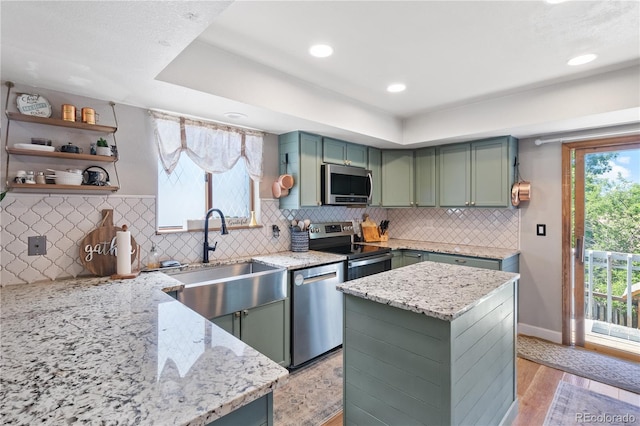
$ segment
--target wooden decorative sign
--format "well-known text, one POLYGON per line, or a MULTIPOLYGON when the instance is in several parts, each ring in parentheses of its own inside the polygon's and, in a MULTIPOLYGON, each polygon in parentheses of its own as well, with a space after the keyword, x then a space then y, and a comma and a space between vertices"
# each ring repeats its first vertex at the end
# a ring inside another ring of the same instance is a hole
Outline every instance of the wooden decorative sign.
MULTIPOLYGON (((93 274, 99 276, 108 276, 116 274, 117 266, 117 260, 116 233, 123 228, 113 226, 113 209, 105 209, 102 211, 103 217, 99 226, 84 237, 80 245, 80 257, 82 265, 93 274)), ((137 255, 138 246, 132 235, 131 240, 131 262, 133 263, 137 255)))

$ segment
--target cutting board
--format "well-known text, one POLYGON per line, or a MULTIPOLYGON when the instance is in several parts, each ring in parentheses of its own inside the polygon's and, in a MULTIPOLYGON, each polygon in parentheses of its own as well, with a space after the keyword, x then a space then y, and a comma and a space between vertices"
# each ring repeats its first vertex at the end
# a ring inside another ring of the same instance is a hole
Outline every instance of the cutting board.
POLYGON ((376 223, 368 219, 361 223, 362 236, 365 242, 376 242, 380 241, 380 236, 379 229, 376 223))
MULTIPOLYGON (((117 265, 117 261, 115 253, 115 240, 117 231, 121 231, 122 228, 113 226, 113 209, 102 209, 103 218, 99 226, 84 237, 80 244, 80 259, 83 266, 91 273, 98 276, 108 276, 116 273, 117 265)), ((133 263, 137 255, 138 246, 132 235, 131 240, 132 253, 131 254, 131 262, 133 263)))

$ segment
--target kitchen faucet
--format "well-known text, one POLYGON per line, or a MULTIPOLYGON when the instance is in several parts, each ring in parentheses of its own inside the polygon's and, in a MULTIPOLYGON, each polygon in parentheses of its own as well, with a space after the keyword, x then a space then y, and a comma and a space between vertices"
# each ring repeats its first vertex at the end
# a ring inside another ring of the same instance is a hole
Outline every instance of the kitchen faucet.
POLYGON ((207 211, 205 218, 204 235, 204 242, 203 246, 204 248, 203 259, 203 263, 209 263, 209 251, 215 251, 217 246, 217 240, 213 246, 209 246, 208 237, 208 230, 209 218, 213 212, 217 212, 221 219, 221 235, 225 235, 228 234, 226 223, 224 215, 220 210, 215 208, 212 208, 207 211))

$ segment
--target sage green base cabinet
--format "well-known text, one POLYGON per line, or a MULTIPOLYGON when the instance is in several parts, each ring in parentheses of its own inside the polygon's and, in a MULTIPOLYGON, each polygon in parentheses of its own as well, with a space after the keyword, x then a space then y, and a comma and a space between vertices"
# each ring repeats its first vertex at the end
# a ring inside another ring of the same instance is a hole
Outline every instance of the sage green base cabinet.
POLYGON ((512 282, 467 312, 450 322, 344 294, 344 399, 344 425, 487 425, 510 424, 517 413, 515 346, 516 326, 516 283, 512 282))
POLYGON ((488 269, 519 273, 519 254, 503 259, 492 259, 458 255, 446 254, 423 251, 402 249, 404 250, 393 250, 392 269, 424 261, 429 261, 488 269))
POLYGON ((428 260, 436 262, 454 264, 462 266, 466 266, 510 272, 519 273, 519 255, 517 254, 508 258, 500 260, 454 255, 435 253, 430 253, 428 260))
POLYGON ((439 148, 438 156, 439 160, 439 206, 444 207, 511 207, 510 197, 511 187, 515 181, 514 163, 517 155, 517 139, 510 136, 505 136, 462 144, 446 145, 439 148))
POLYGON ((248 426, 271 426, 274 424, 273 419, 273 396, 271 392, 262 397, 208 424, 207 426, 235 426, 239 425, 248 426))
POLYGON ((387 207, 409 207, 413 206, 415 202, 414 185, 414 160, 413 151, 409 150, 382 150, 382 206, 387 207))
POLYGON ((289 191, 288 195, 279 199, 279 209, 298 209, 302 207, 313 207, 322 205, 320 185, 322 158, 322 136, 296 131, 288 133, 279 136, 279 174, 289 173, 294 177, 294 185, 289 191))
POLYGON ((406 266, 424 261, 430 259, 428 258, 429 254, 427 252, 411 250, 403 250, 403 266, 406 266))
POLYGON ((380 149, 368 147, 368 158, 367 169, 371 171, 373 188, 372 195, 371 206, 382 206, 382 158, 380 149))
POLYGON ((326 163, 345 165, 364 168, 367 166, 367 147, 363 145, 360 145, 325 137, 323 139, 323 161, 326 163))
POLYGON ((404 266, 403 255, 403 250, 392 250, 391 253, 392 257, 391 264, 391 269, 395 269, 404 266))
POLYGON ((288 367, 290 363, 290 303, 289 298, 259 306, 251 309, 235 312, 231 314, 211 319, 213 323, 233 335, 283 367, 288 367))

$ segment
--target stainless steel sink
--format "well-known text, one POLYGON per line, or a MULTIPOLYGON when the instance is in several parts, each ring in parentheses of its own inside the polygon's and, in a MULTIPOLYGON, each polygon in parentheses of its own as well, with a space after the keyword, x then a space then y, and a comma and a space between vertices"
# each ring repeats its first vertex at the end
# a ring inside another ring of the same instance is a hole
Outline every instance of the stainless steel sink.
POLYGON ((171 276, 185 284, 184 288, 177 292, 177 300, 207 318, 211 319, 286 298, 287 282, 286 269, 273 267, 254 262, 243 263, 206 268, 200 270, 177 273, 171 276))

